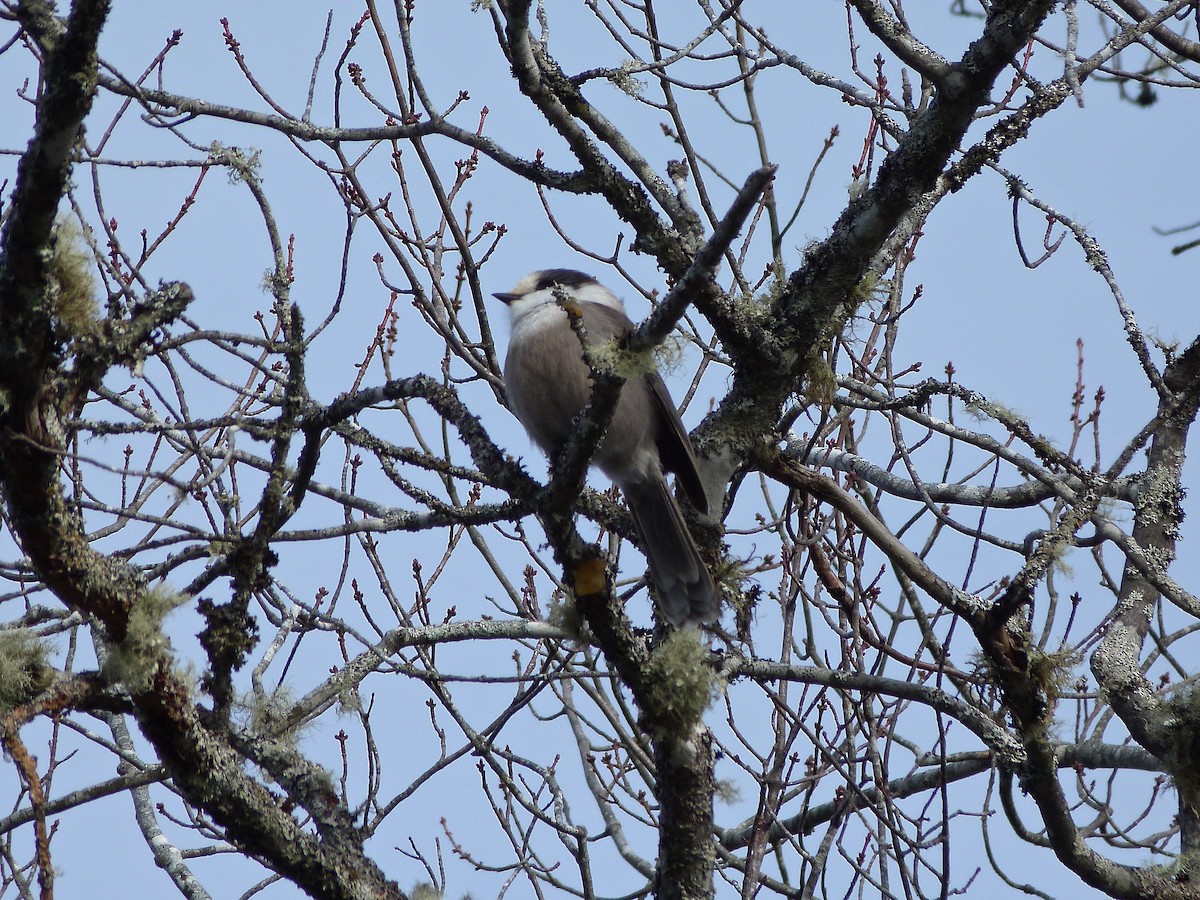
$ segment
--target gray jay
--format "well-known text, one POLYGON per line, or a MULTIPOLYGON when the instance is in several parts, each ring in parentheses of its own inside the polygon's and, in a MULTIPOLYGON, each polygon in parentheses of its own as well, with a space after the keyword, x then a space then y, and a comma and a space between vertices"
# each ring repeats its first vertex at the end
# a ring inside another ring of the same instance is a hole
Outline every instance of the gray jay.
MULTIPOLYGON (((690 441, 658 372, 650 372, 626 381, 608 430, 591 460, 623 490, 646 555, 660 608, 667 621, 680 628, 717 620, 720 601, 712 578, 704 564, 664 476, 672 471, 683 493, 697 510, 705 514, 709 508, 690 441)), ((579 309, 589 345, 600 345, 629 333, 634 327, 618 297, 587 274, 569 268, 536 271, 522 278, 511 291, 493 295, 508 306, 512 331, 503 373, 509 405, 539 448, 554 462, 571 434, 573 421, 591 397, 592 383, 580 340, 556 296, 555 287, 579 309)))

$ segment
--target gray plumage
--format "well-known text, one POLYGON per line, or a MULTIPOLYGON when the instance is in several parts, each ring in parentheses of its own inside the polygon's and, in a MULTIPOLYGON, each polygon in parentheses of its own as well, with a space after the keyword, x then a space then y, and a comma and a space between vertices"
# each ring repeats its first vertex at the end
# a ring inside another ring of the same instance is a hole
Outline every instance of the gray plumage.
MULTIPOLYGON (((709 508, 691 445, 661 377, 653 372, 627 381, 605 436, 592 461, 623 490, 646 553, 661 610, 668 621, 680 628, 717 621, 719 597, 664 475, 673 472, 680 489, 696 509, 705 514, 709 508)), ((520 280, 512 291, 493 295, 508 305, 513 328, 504 370, 509 405, 539 448, 554 460, 570 436, 573 421, 590 399, 591 379, 578 337, 553 293, 556 285, 568 294, 581 312, 589 343, 597 346, 627 333, 634 328, 619 299, 590 276, 572 269, 554 269, 535 272, 520 280)))

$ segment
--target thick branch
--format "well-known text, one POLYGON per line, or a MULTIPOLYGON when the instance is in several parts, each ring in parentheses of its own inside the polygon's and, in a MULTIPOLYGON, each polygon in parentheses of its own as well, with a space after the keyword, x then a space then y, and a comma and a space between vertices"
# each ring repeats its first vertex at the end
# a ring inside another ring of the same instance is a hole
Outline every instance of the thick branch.
MULTIPOLYGON (((1167 706, 1142 671, 1140 660, 1142 647, 1160 596, 1154 581, 1131 559, 1125 565, 1115 608, 1106 633, 1091 661, 1091 668, 1112 705, 1135 739, 1166 762, 1170 771, 1195 772, 1195 751, 1175 737, 1180 731, 1175 716, 1184 714, 1167 706)), ((1196 341, 1164 370, 1163 381, 1170 394, 1159 404, 1159 425, 1150 444, 1146 468, 1134 506, 1133 543, 1164 572, 1174 560, 1183 510, 1182 470, 1188 433, 1200 404, 1200 340, 1196 341)), ((1188 716, 1190 727, 1197 725, 1193 716, 1188 716)))
POLYGON ((948 61, 914 36, 910 30, 887 11, 878 0, 853 0, 854 7, 873 34, 904 62, 926 78, 939 83, 951 74, 952 68, 948 61))
MULTIPOLYGON (((58 474, 63 447, 63 394, 56 389, 64 379, 53 337, 45 253, 57 207, 68 183, 70 157, 94 93, 96 65, 95 45, 109 6, 104 0, 77 0, 64 30, 50 42, 45 65, 45 89, 39 101, 34 138, 20 160, 12 207, 0 240, 0 326, 10 338, 0 343, 0 469, 10 520, 38 575, 69 608, 96 617, 114 643, 125 639, 131 608, 147 600, 144 578, 129 564, 95 552, 88 544, 80 522, 65 498, 58 474)), ((187 799, 211 814, 237 845, 264 858, 314 896, 356 898, 402 896, 354 842, 352 830, 334 840, 314 838, 265 788, 244 770, 244 760, 219 736, 202 727, 186 682, 175 674, 164 652, 139 661, 152 676, 133 696, 134 712, 142 729, 187 799)), ((30 23, 49 8, 29 3, 21 10, 30 23)), ((32 24, 48 31, 45 19, 32 24)))

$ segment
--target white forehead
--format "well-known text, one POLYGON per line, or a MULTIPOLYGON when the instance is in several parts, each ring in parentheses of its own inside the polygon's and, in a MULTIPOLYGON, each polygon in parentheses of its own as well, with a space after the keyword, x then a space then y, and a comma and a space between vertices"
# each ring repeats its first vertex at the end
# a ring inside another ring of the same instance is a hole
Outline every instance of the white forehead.
MULTIPOLYGON (((525 275, 515 284, 510 293, 519 298, 510 305, 510 310, 515 313, 548 303, 556 303, 555 286, 537 288, 545 273, 542 269, 525 275)), ((582 302, 595 303, 624 311, 623 302, 607 288, 595 281, 589 281, 582 284, 572 285, 556 285, 567 294, 582 302)))
POLYGON ((512 294, 522 296, 529 294, 534 290, 541 276, 541 271, 536 271, 523 276, 514 286, 511 291, 512 294))

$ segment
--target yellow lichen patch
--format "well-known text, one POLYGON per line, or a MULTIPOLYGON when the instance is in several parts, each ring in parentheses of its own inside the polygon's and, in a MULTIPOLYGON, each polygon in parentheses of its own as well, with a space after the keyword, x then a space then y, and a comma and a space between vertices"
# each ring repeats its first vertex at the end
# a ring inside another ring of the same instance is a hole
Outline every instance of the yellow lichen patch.
POLYGON ((606 586, 607 568, 603 560, 596 558, 585 561, 574 569, 574 584, 576 595, 582 595, 597 594, 603 592, 606 586))

